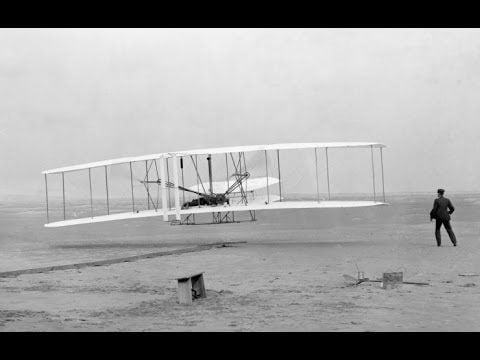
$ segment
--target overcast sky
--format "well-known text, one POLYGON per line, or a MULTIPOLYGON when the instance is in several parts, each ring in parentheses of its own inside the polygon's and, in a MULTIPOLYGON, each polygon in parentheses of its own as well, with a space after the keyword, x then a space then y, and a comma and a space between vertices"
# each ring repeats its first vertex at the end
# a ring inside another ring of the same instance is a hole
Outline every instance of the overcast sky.
POLYGON ((23 193, 44 196, 42 170, 104 159, 194 148, 286 142, 337 141, 377 141, 388 145, 384 152, 386 192, 434 191, 440 186, 453 191, 480 191, 480 29, 460 29, 142 29, 0 29, 0 195, 23 193))

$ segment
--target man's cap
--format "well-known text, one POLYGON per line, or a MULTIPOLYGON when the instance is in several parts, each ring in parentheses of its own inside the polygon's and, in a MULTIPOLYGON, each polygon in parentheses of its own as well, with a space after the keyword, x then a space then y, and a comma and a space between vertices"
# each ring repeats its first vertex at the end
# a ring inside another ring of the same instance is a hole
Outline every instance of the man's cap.
POLYGON ((443 195, 445 191, 446 190, 440 188, 437 190, 437 194, 438 193, 443 195))

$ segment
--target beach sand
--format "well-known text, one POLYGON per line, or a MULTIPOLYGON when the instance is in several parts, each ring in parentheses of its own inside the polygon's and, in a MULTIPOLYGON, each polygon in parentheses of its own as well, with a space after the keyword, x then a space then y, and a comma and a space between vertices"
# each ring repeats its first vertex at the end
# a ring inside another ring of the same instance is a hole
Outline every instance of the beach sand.
POLYGON ((44 216, 42 204, 4 202, 0 208, 0 272, 109 259, 187 248, 203 244, 242 241, 247 242, 181 254, 149 258, 103 266, 95 266, 0 278, 0 331, 480 331, 480 276, 460 276, 480 274, 480 194, 448 194, 456 207, 452 224, 460 245, 454 248, 442 228, 442 247, 437 248, 433 234, 435 225, 427 217, 434 197, 417 195, 389 197, 390 206, 362 209, 312 210, 257 212, 257 221, 234 224, 187 226, 172 226, 157 219, 145 219, 53 229, 43 228, 44 216), (178 304, 175 277, 203 271, 208 297, 194 301, 192 307, 178 304), (357 277, 357 267, 369 278, 378 278, 387 271, 404 271, 404 281, 429 282, 429 286, 403 285, 399 289, 383 290, 378 283, 363 283, 353 287, 342 275, 357 277))

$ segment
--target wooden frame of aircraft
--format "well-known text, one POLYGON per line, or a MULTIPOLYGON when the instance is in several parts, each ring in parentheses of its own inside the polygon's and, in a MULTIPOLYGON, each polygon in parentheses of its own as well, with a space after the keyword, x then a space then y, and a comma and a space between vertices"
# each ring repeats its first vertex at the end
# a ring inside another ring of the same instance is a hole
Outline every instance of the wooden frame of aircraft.
POLYGON ((291 143, 213 148, 162 153, 108 160, 42 171, 45 179, 46 206, 47 220, 46 227, 55 227, 158 216, 162 216, 164 221, 169 221, 169 217, 176 217, 172 224, 195 224, 195 214, 212 213, 212 223, 235 222, 235 212, 248 211, 252 220, 255 220, 255 210, 330 208, 342 208, 386 205, 385 198, 383 166, 383 144, 371 142, 340 142, 320 143, 291 143), (370 148, 371 154, 373 189, 373 201, 364 200, 360 201, 331 200, 328 155, 330 148, 370 148), (315 154, 315 165, 317 201, 286 201, 282 196, 282 184, 280 160, 280 150, 313 149, 315 154), (65 186, 65 172, 88 170, 91 216, 73 219, 66 219, 65 186), (109 185, 107 167, 118 164, 129 164, 131 193, 132 211, 110 214, 109 193, 109 185), (107 215, 94 216, 92 192, 91 168, 105 168, 105 182, 107 209, 107 215), (50 222, 49 211, 48 176, 54 174, 62 174, 63 220, 50 222), (145 162, 145 178, 139 182, 145 187, 147 195, 148 210, 136 211, 133 181, 132 163, 145 162), (265 177, 250 178, 245 158, 245 152, 263 152, 265 161, 265 177), (320 200, 319 183, 318 155, 319 149, 325 149, 326 173, 328 192, 328 200, 320 200), (212 176, 211 155, 225 154, 226 181, 214 182, 212 176), (379 148, 381 163, 382 201, 377 201, 373 148, 379 148), (196 173, 196 185, 184 187, 184 161, 190 160, 196 173), (198 156, 207 156, 208 168, 208 191, 205 187, 198 169, 198 156), (278 178, 269 175, 267 152, 276 152, 278 178), (152 197, 149 190, 153 183, 161 188, 161 207, 152 197), (266 188, 266 196, 249 200, 249 195, 262 188, 266 188), (172 188, 174 196, 174 208, 169 207, 167 201, 172 188), (197 198, 185 202, 185 192, 195 194, 197 198), (168 166, 168 159, 172 162, 172 181, 170 181, 170 170, 168 166), (278 187, 279 195, 271 194, 272 186, 278 187), (183 195, 183 201, 180 203, 180 191, 183 195), (151 172, 157 176, 152 181, 151 172), (233 171, 229 174, 229 162, 233 171))

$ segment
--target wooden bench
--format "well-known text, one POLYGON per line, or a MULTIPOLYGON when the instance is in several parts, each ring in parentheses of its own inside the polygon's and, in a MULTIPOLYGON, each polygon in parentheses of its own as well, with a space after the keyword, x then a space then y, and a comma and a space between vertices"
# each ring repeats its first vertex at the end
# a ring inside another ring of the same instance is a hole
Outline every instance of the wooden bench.
POLYGON ((194 299, 202 298, 206 298, 206 293, 203 276, 203 272, 187 276, 183 276, 176 279, 178 283, 178 300, 180 304, 184 304, 191 305, 194 299))

